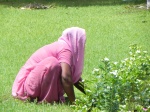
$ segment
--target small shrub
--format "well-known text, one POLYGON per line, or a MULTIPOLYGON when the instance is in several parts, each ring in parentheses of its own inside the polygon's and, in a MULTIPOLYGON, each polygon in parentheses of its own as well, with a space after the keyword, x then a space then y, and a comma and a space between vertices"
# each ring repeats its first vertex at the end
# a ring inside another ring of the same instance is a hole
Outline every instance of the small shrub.
POLYGON ((81 98, 83 99, 76 99, 75 105, 71 105, 71 106, 75 111, 84 112, 88 112, 92 111, 96 112, 99 111, 103 112, 107 112, 138 111, 148 111, 150 107, 150 58, 147 52, 148 51, 142 51, 141 48, 136 45, 130 45, 129 57, 125 59, 118 62, 111 62, 108 58, 104 58, 98 67, 99 68, 94 68, 93 72, 92 72, 95 78, 91 81, 92 80, 86 80, 85 83, 86 95, 81 98), (94 83, 94 87, 89 88, 87 85, 93 85, 94 83))

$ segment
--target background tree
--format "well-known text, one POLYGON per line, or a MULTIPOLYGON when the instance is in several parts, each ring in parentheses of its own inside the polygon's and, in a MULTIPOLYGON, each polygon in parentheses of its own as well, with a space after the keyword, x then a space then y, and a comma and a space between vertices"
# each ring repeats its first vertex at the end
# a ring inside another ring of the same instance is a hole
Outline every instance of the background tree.
POLYGON ((147 9, 150 9, 150 0, 147 0, 147 9))

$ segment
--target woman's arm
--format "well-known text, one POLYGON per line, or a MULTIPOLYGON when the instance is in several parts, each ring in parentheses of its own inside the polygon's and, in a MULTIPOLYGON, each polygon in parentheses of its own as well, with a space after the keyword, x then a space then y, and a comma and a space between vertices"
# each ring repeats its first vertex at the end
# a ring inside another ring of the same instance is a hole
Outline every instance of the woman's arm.
POLYGON ((69 99, 72 103, 75 101, 75 95, 73 85, 72 77, 71 73, 71 69, 69 65, 67 63, 63 63, 62 61, 61 66, 62 70, 61 79, 63 88, 69 99))
POLYGON ((74 84, 76 88, 80 90, 82 93, 86 94, 84 88, 84 83, 83 83, 81 78, 74 84))

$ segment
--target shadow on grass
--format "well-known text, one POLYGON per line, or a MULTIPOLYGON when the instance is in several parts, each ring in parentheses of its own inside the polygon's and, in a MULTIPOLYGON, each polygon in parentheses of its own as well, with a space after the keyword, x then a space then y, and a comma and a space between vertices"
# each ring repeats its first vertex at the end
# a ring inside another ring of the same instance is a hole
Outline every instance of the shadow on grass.
POLYGON ((67 7, 80 7, 95 6, 107 6, 105 5, 111 6, 115 5, 130 4, 137 4, 146 3, 146 1, 144 0, 21 0, 23 1, 17 0, 0 0, 0 5, 10 6, 15 7, 19 7, 23 5, 25 5, 31 3, 41 3, 45 5, 50 5, 52 4, 56 6, 67 7))

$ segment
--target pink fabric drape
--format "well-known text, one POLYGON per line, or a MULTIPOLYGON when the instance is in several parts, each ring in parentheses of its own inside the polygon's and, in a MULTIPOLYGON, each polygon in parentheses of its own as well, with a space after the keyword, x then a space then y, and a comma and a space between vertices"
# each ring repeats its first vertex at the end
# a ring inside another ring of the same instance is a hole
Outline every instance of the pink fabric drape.
POLYGON ((73 64, 74 68, 73 77, 73 81, 74 83, 78 81, 82 73, 84 60, 84 52, 86 39, 85 30, 81 28, 75 27, 71 27, 73 28, 69 28, 63 31, 62 36, 57 40, 60 41, 65 41, 69 46, 73 56, 73 64))

